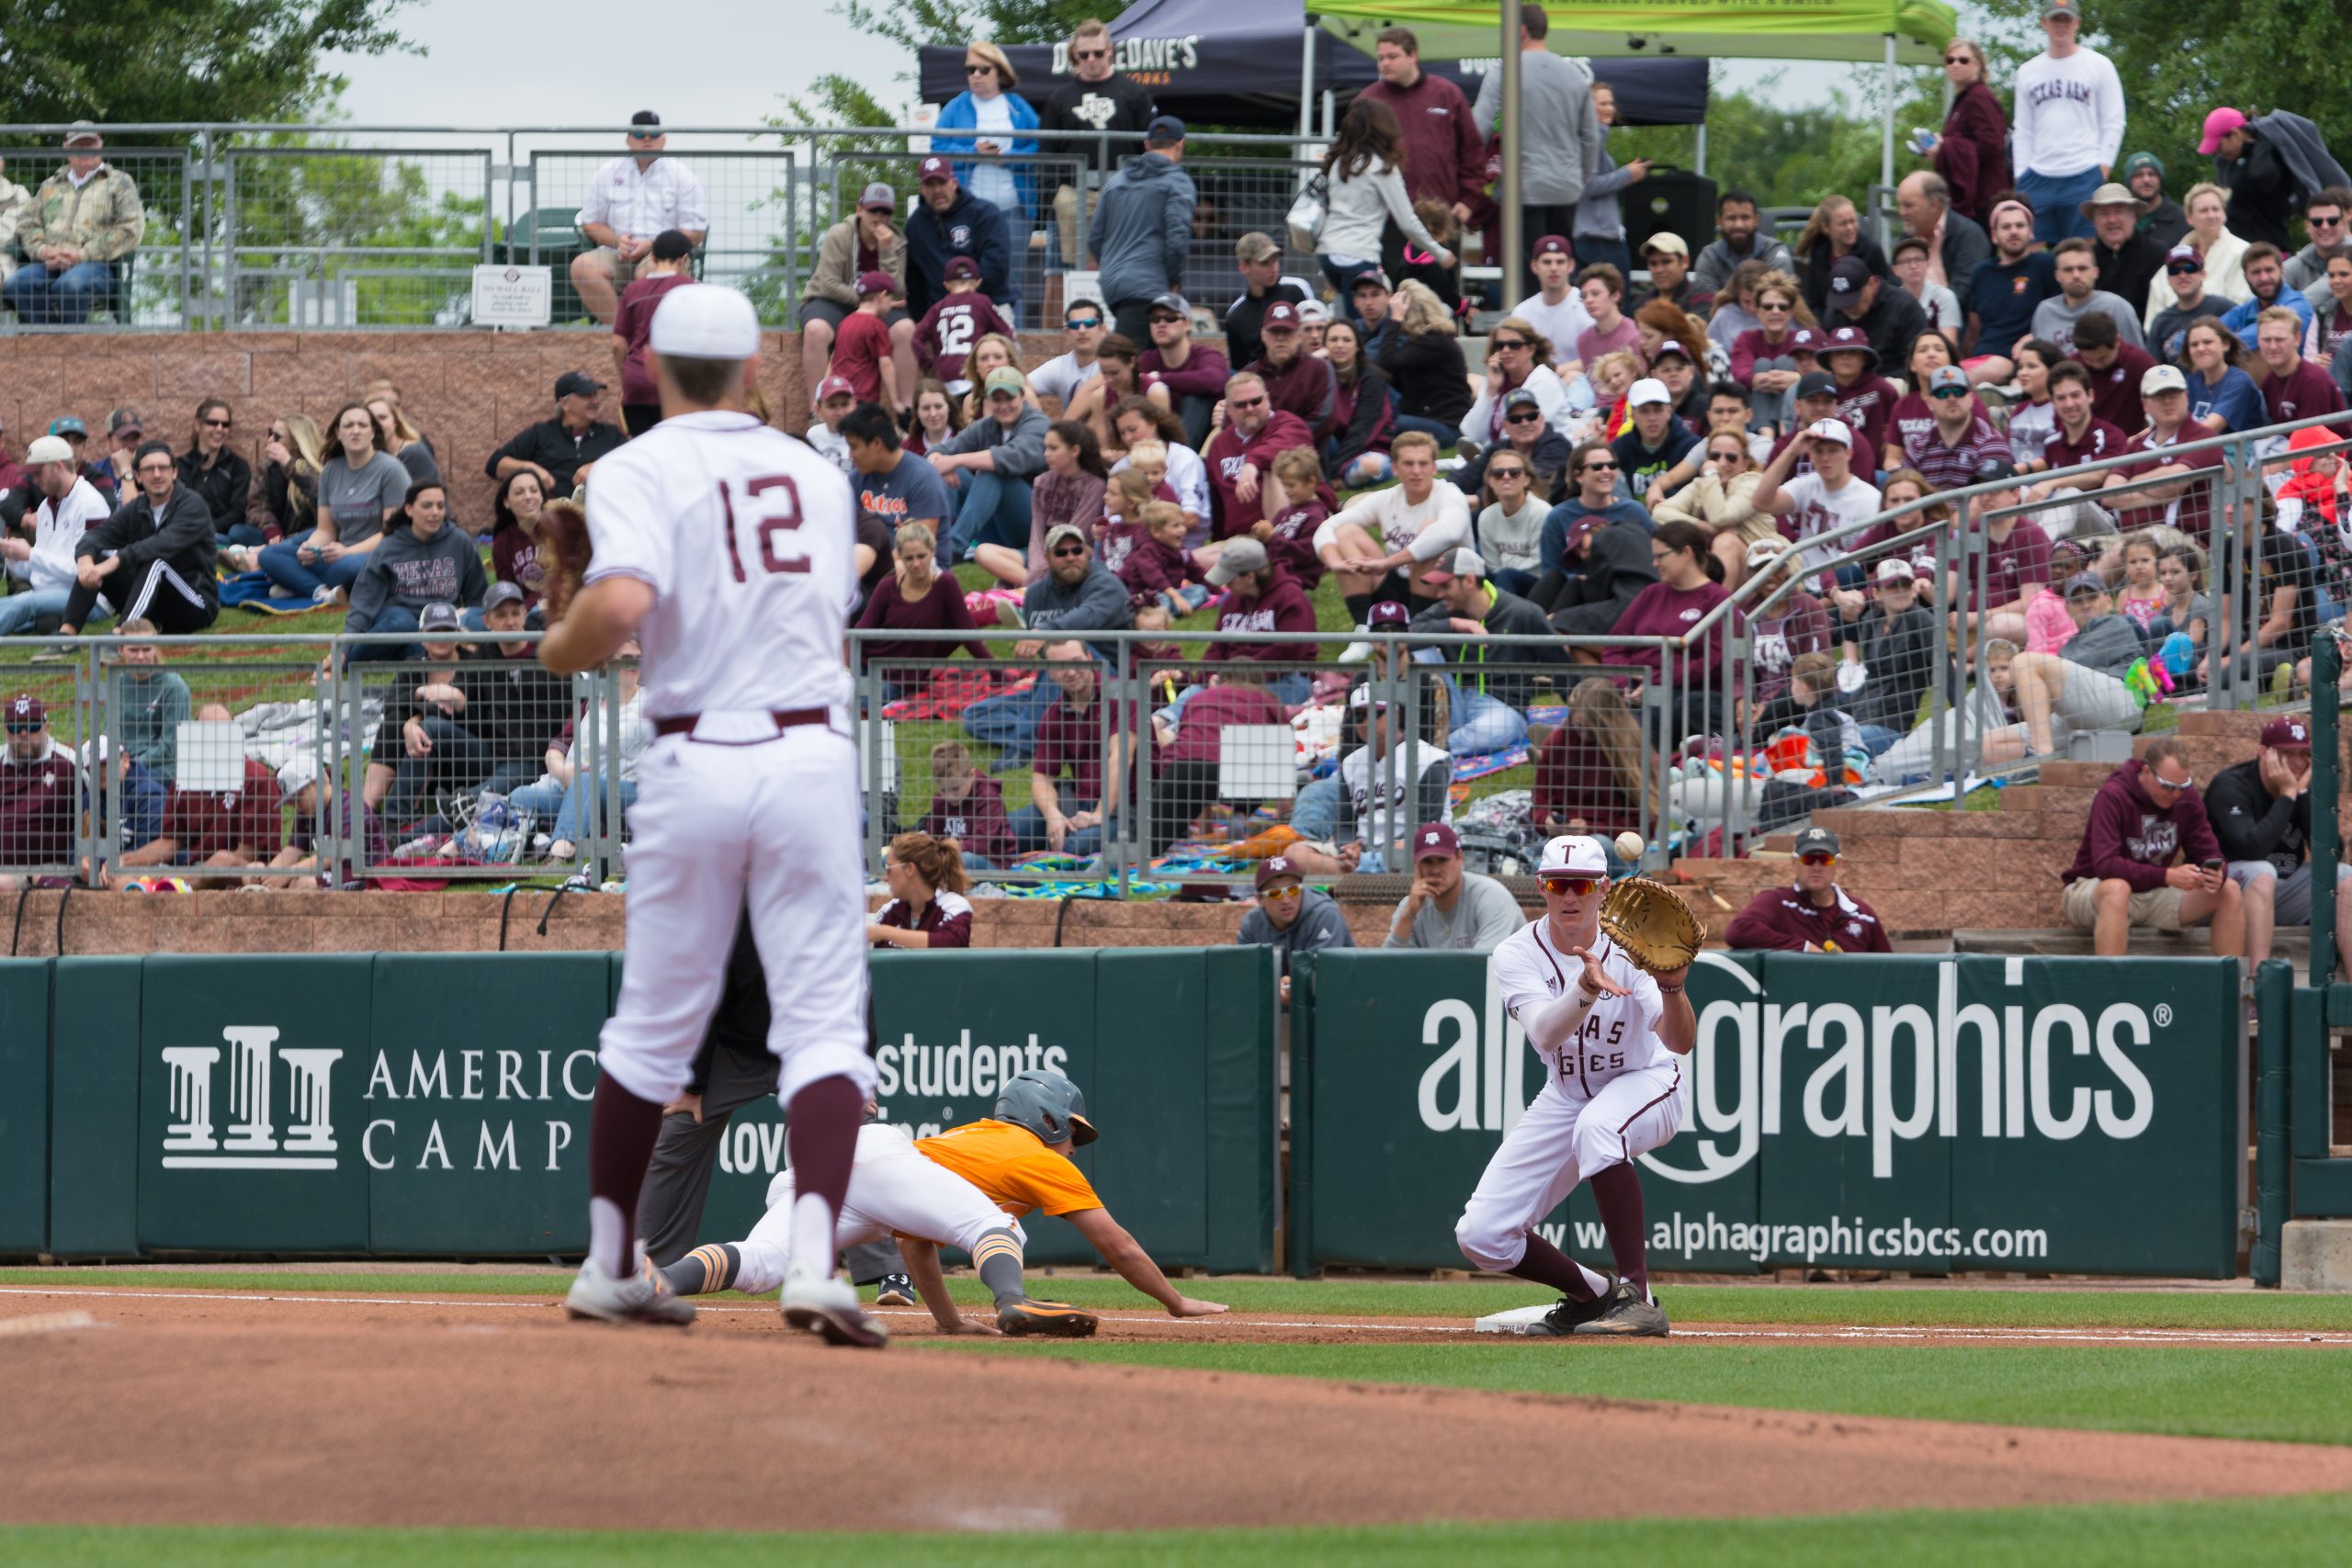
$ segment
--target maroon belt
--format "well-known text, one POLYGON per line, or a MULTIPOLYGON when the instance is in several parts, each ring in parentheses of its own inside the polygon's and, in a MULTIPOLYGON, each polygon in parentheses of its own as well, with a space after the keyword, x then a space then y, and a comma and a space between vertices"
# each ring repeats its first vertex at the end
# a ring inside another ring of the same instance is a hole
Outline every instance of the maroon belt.
MULTIPOLYGON (((824 726, 830 722, 829 709, 812 707, 773 711, 769 714, 780 731, 792 728, 812 725, 824 726)), ((663 737, 691 732, 703 716, 695 714, 657 718, 652 725, 656 735, 663 737)))

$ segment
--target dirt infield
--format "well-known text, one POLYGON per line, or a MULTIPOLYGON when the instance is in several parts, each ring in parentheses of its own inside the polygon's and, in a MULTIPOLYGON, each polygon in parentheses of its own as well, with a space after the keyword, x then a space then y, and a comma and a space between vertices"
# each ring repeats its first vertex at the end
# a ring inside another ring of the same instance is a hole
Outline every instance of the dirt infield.
MULTIPOLYGON (((492 1525, 622 1529, 1100 1529, 1822 1511, 2203 1497, 2352 1488, 2352 1450, 1227 1375, 928 1351, 905 1315, 906 1342, 879 1356, 831 1350, 784 1332, 772 1306, 729 1302, 686 1333, 568 1325, 548 1301, 62 1290, 0 1292, 0 1383, 23 1418, 0 1430, 0 1517, 24 1522, 492 1525)), ((1460 1337, 1461 1323, 1324 1324, 1240 1316, 1198 1329, 1160 1319, 1114 1316, 1106 1335, 1361 1340, 1460 1337)), ((2346 1336, 2217 1335, 2165 1338, 2231 1344, 2343 1341, 2346 1336)), ((1529 1344, 1530 1354, 1590 1353, 1595 1348, 1529 1344)), ((1673 1342, 1604 1352, 1672 1353, 1673 1342)))

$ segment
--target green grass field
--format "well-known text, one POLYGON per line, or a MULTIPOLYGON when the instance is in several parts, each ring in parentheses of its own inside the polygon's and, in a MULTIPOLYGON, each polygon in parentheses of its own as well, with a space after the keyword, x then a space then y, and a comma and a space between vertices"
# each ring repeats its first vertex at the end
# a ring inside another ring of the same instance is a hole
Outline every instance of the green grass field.
POLYGON ((1452 1524, 1351 1529, 1212 1530, 1144 1534, 842 1535, 548 1532, 544 1531, 0 1528, 0 1562, 76 1568, 166 1563, 187 1568, 649 1568, 693 1560, 896 1568, 951 1562, 962 1568, 1028 1568, 1042 1562, 1114 1562, 1155 1568, 1291 1568, 1326 1562, 1365 1568, 1441 1562, 1492 1568, 1543 1568, 1599 1557, 1638 1561, 1653 1568, 1753 1568, 1803 1562, 1809 1568, 1944 1568, 1955 1562, 2057 1562, 2071 1568, 2208 1568, 2215 1562, 2340 1563, 2352 1531, 2352 1495, 2313 1495, 2257 1501, 1961 1511, 1905 1511, 1758 1519, 1602 1520, 1567 1524, 1452 1524))

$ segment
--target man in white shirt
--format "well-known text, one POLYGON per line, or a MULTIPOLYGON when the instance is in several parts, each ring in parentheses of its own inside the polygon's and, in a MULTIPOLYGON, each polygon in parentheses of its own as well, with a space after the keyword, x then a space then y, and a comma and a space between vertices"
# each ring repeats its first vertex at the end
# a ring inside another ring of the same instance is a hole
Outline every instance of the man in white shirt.
MULTIPOLYGON (((1882 510, 1881 491, 1851 475, 1852 428, 1845 421, 1830 417, 1815 422, 1784 446, 1767 466, 1751 502, 1757 511, 1792 519, 1793 538, 1801 544, 1834 529, 1869 518, 1882 510), (1812 471, 1790 477, 1800 457, 1810 459, 1812 471)), ((1814 547, 1808 566, 1817 568, 1831 555, 1851 548, 1852 536, 1833 545, 1814 547)))
POLYGON ((1069 350, 1029 373, 1030 389, 1041 397, 1050 395, 1057 399, 1061 412, 1066 415, 1072 397, 1082 386, 1098 378, 1097 349, 1105 333, 1104 311, 1100 302, 1080 299, 1066 305, 1065 324, 1069 350))
POLYGON ((1570 242, 1558 233, 1542 235, 1533 243, 1531 265, 1540 290, 1519 304, 1510 314, 1528 322, 1555 346, 1554 371, 1564 378, 1577 374, 1581 366, 1574 358, 1577 336, 1596 325, 1574 285, 1575 257, 1570 242))
POLYGON ((1314 540, 1318 554, 1338 575, 1342 600, 1362 627, 1375 596, 1402 601, 1408 592, 1429 602, 1408 572, 1401 582, 1386 583, 1390 575, 1470 544, 1471 514, 1468 501, 1454 483, 1437 478, 1435 439, 1422 433, 1407 431, 1392 442, 1391 457, 1399 485, 1362 494, 1318 526, 1314 540))
POLYGON ((650 268, 652 241, 665 230, 678 230, 699 249, 708 231, 707 205, 700 181, 684 164, 662 155, 666 141, 657 112, 643 109, 634 114, 628 134, 629 154, 605 163, 592 178, 579 211, 579 229, 598 247, 573 259, 569 273, 583 304, 601 324, 612 325, 616 315, 620 283, 650 268))
POLYGON ((2047 245, 2070 237, 2091 238, 2094 230, 2080 208, 2108 178, 2119 154, 2125 121, 2125 105, 2119 76, 2106 56, 2080 46, 2081 0, 2046 0, 2042 21, 2048 48, 2019 68, 2015 87, 2011 145, 2017 193, 2035 210, 2035 237, 2047 245))
POLYGON ((8 576, 22 585, 0 601, 0 637, 52 631, 61 621, 76 578, 75 548, 87 528, 106 520, 112 511, 98 491, 82 477, 71 446, 60 436, 41 436, 28 445, 25 461, 30 482, 43 498, 35 515, 34 536, 30 543, 12 534, 0 538, 0 555, 8 576))

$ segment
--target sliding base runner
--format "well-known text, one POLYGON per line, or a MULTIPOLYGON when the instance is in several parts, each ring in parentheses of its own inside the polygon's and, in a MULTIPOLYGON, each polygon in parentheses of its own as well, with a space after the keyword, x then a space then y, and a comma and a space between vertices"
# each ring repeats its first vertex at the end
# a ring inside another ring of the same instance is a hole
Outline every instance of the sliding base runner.
POLYGON ((1696 1021, 1685 992, 1688 964, 1652 975, 1600 928, 1609 880, 1602 844, 1589 836, 1560 836, 1547 841, 1536 872, 1547 913, 1501 942, 1489 962, 1497 991, 1545 1066, 1545 1085, 1502 1141, 1455 1226, 1456 1242, 1477 1267, 1551 1286, 1563 1298, 1529 1334, 1663 1337, 1669 1327, 1664 1313, 1647 1294, 1638 1180, 1630 1161, 1670 1141, 1683 1122, 1687 1091, 1680 1059, 1695 1043, 1696 1021), (1574 1261, 1534 1229, 1582 1180, 1592 1180, 1621 1272, 1606 1277, 1574 1261))

